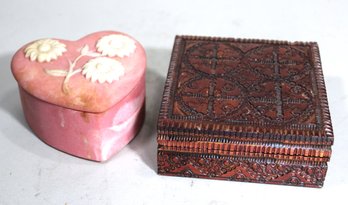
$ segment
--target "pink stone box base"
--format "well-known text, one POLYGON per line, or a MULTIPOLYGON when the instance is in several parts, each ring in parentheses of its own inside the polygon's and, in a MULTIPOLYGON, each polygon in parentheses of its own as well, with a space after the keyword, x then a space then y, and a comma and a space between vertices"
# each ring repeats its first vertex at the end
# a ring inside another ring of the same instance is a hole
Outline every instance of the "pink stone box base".
POLYGON ((25 117, 30 127, 33 131, 42 141, 55 148, 64 152, 83 158, 96 161, 103 161, 107 160, 119 151, 134 138, 140 129, 144 120, 145 112, 145 97, 144 80, 142 80, 128 96, 111 108, 104 112, 98 113, 94 113, 79 111, 51 104, 41 100, 31 95, 19 86, 22 105, 25 117))

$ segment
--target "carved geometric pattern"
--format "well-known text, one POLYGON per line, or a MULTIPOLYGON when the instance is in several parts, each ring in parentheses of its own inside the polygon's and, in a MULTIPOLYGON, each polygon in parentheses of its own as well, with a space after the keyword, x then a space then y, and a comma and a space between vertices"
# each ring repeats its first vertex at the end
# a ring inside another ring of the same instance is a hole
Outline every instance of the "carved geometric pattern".
POLYGON ((225 42, 195 42, 184 49, 183 59, 178 71, 177 89, 175 95, 172 114, 177 118, 185 119, 188 115, 191 119, 198 119, 231 122, 264 122, 274 124, 298 123, 315 124, 320 124, 320 116, 316 115, 315 109, 317 106, 313 98, 317 94, 312 80, 314 74, 309 55, 309 46, 272 45, 256 44, 248 48, 241 48, 236 44, 225 42))
POLYGON ((223 157, 216 155, 182 154, 162 151, 158 153, 158 173, 164 175, 202 178, 219 179, 236 181, 251 182, 274 184, 289 185, 313 187, 322 187, 327 170, 327 163, 300 163, 283 161, 277 162, 276 160, 266 159, 241 158, 231 157, 223 157))

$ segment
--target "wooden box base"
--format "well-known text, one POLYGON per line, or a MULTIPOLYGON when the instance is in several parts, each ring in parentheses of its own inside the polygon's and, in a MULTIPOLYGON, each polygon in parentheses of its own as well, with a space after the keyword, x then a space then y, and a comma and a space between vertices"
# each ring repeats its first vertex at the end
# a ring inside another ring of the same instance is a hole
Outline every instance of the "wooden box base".
POLYGON ((327 170, 327 163, 323 162, 307 163, 295 161, 289 161, 269 159, 263 159, 225 156, 209 154, 177 153, 179 152, 158 151, 158 173, 162 175, 189 177, 213 179, 237 181, 287 185, 322 188, 327 170))

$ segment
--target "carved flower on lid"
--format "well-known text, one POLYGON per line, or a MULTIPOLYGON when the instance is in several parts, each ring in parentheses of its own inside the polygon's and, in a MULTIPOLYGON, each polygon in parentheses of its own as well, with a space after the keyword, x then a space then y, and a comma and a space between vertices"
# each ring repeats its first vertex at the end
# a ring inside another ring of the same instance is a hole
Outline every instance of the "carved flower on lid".
POLYGON ((66 45, 62 43, 61 44, 58 40, 48 39, 43 39, 34 42, 27 47, 26 47, 24 51, 25 53, 25 57, 29 58, 32 62, 36 60, 41 63, 42 62, 49 62, 53 59, 55 60, 65 52, 67 51, 66 49, 66 45))
POLYGON ((118 61, 114 59, 106 57, 98 57, 88 61, 83 67, 82 73, 86 78, 91 80, 93 83, 97 81, 100 83, 102 83, 106 82, 111 83, 115 80, 119 80, 120 76, 124 76, 125 69, 122 64, 118 61))
POLYGON ((102 53, 102 55, 112 57, 116 56, 121 57, 128 56, 135 51, 136 47, 135 41, 128 37, 124 35, 118 34, 114 34, 106 36, 105 36, 98 40, 96 47, 97 47, 97 51, 102 53))

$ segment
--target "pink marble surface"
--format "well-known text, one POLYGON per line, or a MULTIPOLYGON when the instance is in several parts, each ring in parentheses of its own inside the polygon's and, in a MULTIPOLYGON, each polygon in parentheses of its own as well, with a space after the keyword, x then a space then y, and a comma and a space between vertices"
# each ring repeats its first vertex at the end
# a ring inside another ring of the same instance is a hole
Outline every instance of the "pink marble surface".
MULTIPOLYGON (((136 41, 137 48, 134 53, 128 57, 121 58, 113 57, 120 61, 125 68, 125 75, 120 80, 102 84, 89 82, 83 75, 72 76, 69 86, 71 91, 67 94, 62 91, 63 78, 50 76, 43 72, 43 68, 69 67, 66 59, 73 59, 78 55, 81 46, 88 44, 90 48, 95 50, 95 43, 100 37, 116 32, 99 32, 87 36, 77 41, 58 40, 67 45, 68 50, 59 60, 43 63, 33 62, 25 58, 23 47, 13 56, 12 71, 14 76, 18 82, 23 110, 27 121, 32 130, 42 141, 59 150, 79 157, 97 161, 103 161, 107 160, 120 150, 132 140, 140 129, 144 119, 145 111, 145 77, 146 61, 145 52, 142 46, 136 41)), ((77 64, 77 68, 86 63, 89 57, 85 57, 77 64)))

